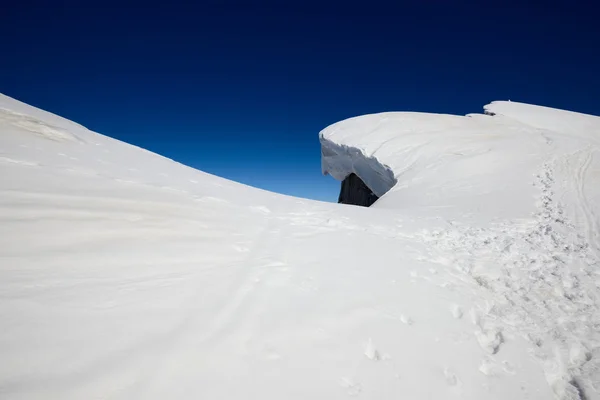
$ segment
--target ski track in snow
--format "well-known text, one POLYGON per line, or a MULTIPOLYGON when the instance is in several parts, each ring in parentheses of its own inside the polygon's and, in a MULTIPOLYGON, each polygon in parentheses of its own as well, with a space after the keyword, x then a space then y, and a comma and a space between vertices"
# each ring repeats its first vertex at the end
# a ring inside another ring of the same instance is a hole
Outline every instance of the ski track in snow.
POLYGON ((363 155, 371 161, 404 140, 405 136, 377 138, 399 117, 410 141, 420 139, 419 123, 429 126, 422 143, 412 143, 399 151, 406 159, 392 165, 399 183, 381 206, 367 209, 308 201, 267 193, 195 171, 153 154, 93 133, 73 123, 1 96, 0 117, 0 316, 6 329, 0 334, 0 397, 17 399, 54 398, 356 398, 533 399, 588 400, 600 398, 600 226, 597 215, 598 143, 574 133, 558 134, 514 111, 516 120, 478 116, 467 118, 440 116, 441 125, 434 124, 434 117, 386 115, 363 129, 370 141, 363 155), (532 175, 521 174, 513 179, 533 188, 532 214, 477 220, 478 204, 470 203, 457 213, 464 191, 481 190, 480 202, 491 200, 482 174, 493 174, 495 141, 504 133, 518 135, 532 175), (459 147, 439 147, 436 158, 426 155, 445 128, 481 119, 492 122, 488 145, 459 135, 459 147), (460 178, 452 183, 441 178, 434 187, 424 184, 445 169, 444 159, 460 178), (480 156, 492 159, 465 182, 463 175, 480 156), (399 207, 389 209, 390 200, 399 201, 399 207), (441 193, 441 203, 427 201, 441 193))
POLYGON ((596 149, 590 147, 575 153, 575 157, 583 153, 583 160, 579 162, 576 171, 574 182, 576 183, 578 200, 577 203, 580 207, 585 220, 586 233, 588 242, 596 256, 600 256, 600 229, 598 221, 598 217, 594 214, 593 210, 590 206, 586 193, 586 183, 588 171, 593 159, 596 149))

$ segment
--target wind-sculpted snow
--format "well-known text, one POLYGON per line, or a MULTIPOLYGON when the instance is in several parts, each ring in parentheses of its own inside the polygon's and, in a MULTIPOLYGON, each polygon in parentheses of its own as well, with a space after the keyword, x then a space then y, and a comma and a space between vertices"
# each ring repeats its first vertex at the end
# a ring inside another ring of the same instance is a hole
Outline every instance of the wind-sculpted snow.
POLYGON ((396 180, 392 171, 389 167, 380 163, 376 157, 372 156, 367 156, 359 149, 350 147, 327 140, 325 136, 321 134, 320 139, 321 143, 322 167, 322 172, 329 175, 342 182, 345 178, 353 173, 359 176, 364 183, 371 189, 373 193, 379 197, 386 193, 396 184, 396 180))
POLYGON ((165 158, 90 131, 81 126, 0 95, 0 398, 15 399, 186 399, 191 398, 314 399, 563 399, 600 399, 599 185, 598 118, 513 103, 494 103, 486 107, 491 115, 462 117, 408 113, 390 113, 349 119, 324 130, 321 138, 334 155, 326 171, 337 177, 351 171, 379 179, 384 196, 368 209, 298 199, 266 192, 197 171, 165 158))

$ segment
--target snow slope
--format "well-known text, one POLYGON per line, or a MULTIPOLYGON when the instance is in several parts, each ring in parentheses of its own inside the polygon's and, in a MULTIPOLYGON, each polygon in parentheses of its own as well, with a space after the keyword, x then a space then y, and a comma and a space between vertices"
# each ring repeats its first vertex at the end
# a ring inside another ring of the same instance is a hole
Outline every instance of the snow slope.
POLYGON ((370 209, 297 199, 266 192, 200 172, 146 151, 109 138, 5 96, 0 99, 0 399, 156 398, 367 399, 600 399, 598 234, 599 118, 511 103, 493 103, 486 108, 497 115, 460 117, 409 113, 387 113, 343 121, 321 132, 324 154, 325 170, 339 177, 361 164, 359 175, 371 173, 386 194, 370 209))

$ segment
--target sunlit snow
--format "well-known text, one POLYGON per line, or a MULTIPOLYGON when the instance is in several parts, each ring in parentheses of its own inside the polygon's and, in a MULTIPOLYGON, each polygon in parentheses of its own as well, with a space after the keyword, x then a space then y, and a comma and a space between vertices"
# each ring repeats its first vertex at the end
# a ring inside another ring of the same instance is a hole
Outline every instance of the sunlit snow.
POLYGON ((353 171, 382 198, 370 208, 316 202, 271 193, 222 179, 91 131, 74 123, 0 94, 0 399, 341 399, 600 399, 600 118, 511 102, 495 102, 485 107, 486 113, 457 116, 414 113, 382 113, 344 120, 321 131, 323 170, 340 180, 353 171))

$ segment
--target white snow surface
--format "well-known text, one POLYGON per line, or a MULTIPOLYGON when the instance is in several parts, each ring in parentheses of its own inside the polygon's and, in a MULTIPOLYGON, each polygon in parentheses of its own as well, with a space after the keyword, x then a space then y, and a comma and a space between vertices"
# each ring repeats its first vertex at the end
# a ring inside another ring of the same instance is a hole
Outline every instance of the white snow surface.
POLYGON ((386 113, 353 118, 333 125, 321 132, 324 171, 339 179, 354 171, 383 197, 371 209, 298 199, 266 192, 204 173, 103 135, 0 94, 0 398, 13 399, 308 399, 587 399, 600 399, 600 236, 600 118, 518 103, 496 102, 485 107, 489 115, 454 116, 412 113, 386 113))

